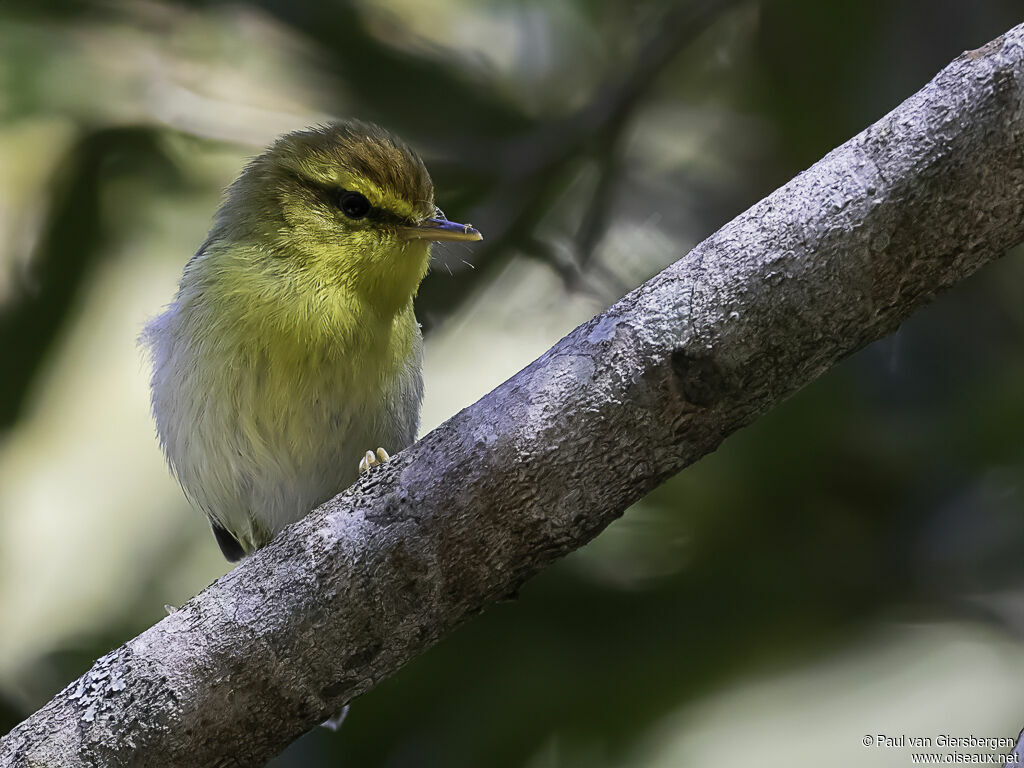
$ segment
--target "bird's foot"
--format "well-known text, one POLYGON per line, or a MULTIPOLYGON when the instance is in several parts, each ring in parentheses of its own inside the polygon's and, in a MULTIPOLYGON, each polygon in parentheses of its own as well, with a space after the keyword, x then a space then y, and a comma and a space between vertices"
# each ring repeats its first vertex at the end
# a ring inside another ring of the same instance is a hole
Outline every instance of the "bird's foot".
POLYGON ((379 447, 375 452, 371 451, 367 451, 359 463, 359 470, 360 474, 368 472, 371 468, 384 463, 390 460, 390 456, 385 449, 379 447))
POLYGON ((339 713, 321 723, 321 726, 334 732, 338 731, 349 713, 350 705, 346 704, 339 713))

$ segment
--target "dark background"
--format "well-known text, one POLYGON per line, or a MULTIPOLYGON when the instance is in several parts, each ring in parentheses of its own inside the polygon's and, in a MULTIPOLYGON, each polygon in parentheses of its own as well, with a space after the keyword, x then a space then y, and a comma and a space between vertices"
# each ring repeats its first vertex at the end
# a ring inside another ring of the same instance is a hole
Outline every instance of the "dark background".
MULTIPOLYGON (((205 527, 163 468, 147 412, 146 369, 133 337, 172 295, 180 268, 202 239, 221 190, 274 135, 335 117, 374 119, 406 138, 425 155, 447 216, 475 224, 487 235, 481 246, 440 249, 417 302, 427 341, 425 429, 471 402, 583 321, 910 95, 960 52, 980 46, 1022 20, 1020 0, 677 2, 398 0, 391 2, 6 2, 0 5, 0 468, 0 728, 3 734, 110 649, 138 633, 227 569, 205 527)), ((318 730, 293 745, 274 766, 638 766, 799 765, 906 765, 910 749, 863 747, 864 734, 1007 736, 1024 726, 1020 627, 1024 626, 1024 254, 1018 250, 961 285, 659 489, 586 548, 526 585, 517 601, 493 608, 355 704, 339 734, 318 730)))

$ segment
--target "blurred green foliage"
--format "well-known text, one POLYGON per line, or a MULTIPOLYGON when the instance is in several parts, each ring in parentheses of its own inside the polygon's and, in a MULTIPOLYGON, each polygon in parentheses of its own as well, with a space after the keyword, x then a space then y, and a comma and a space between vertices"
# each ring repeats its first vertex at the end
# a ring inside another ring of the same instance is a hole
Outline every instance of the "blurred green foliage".
MULTIPOLYGON (((67 67, 54 47, 104 29, 141 31, 142 46, 187 24, 201 33, 169 48, 185 63, 200 48, 213 58, 224 42, 203 42, 202 29, 232 26, 240 9, 274 28, 312 111, 374 119, 413 141, 428 158, 443 206, 454 220, 470 220, 488 235, 469 268, 462 252, 442 253, 422 289, 417 309, 428 331, 473 312, 473 302, 516 261, 540 261, 571 292, 605 304, 907 97, 961 50, 978 47, 1020 21, 1020 0, 823 3, 812 0, 644 2, 435 2, 416 16, 412 3, 286 2, 139 4, 7 1, 1 6, 0 129, 56 115, 73 127, 47 165, 25 261, 13 259, 0 313, 0 345, 7 357, 0 383, 0 430, 17 431, 55 348, 76 321, 75 307, 111 245, 141 212, 103 204, 110 186, 129 176, 154 194, 198 182, 180 167, 181 148, 232 144, 230 130, 204 130, 132 102, 131 93, 66 93, 67 67), (495 27, 516 40, 512 55, 490 59, 460 43, 495 27), (616 242, 629 229, 658 236, 646 261, 616 242), (456 36, 455 25, 465 19, 476 25, 456 36)), ((628 764, 649 731, 666 717, 739 680, 823 658, 892 617, 983 622, 1017 638, 1024 621, 992 597, 1024 587, 1020 550, 1024 541, 1024 301, 1024 253, 1014 253, 909 320, 897 334, 866 349, 652 494, 589 547, 529 583, 516 602, 495 607, 359 701, 340 733, 312 732, 275 761, 276 766, 488 766, 628 764), (554 739, 559 757, 543 761, 554 739)), ((94 658, 160 619, 161 573, 183 558, 184 542, 173 542, 142 563, 131 592, 117 597, 116 618, 45 651, 19 675, 20 695, 0 698, 0 733, 88 667, 94 658)), ((4 239, 8 251, 24 236, 12 227, 4 239)))

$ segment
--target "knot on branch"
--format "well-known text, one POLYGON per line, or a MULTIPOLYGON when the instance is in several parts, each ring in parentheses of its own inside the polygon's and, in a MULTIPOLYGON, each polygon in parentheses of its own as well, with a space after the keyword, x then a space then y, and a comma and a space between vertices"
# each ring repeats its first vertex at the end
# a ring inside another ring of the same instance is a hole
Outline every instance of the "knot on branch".
POLYGON ((711 355, 704 353, 695 353, 680 346, 671 353, 671 367, 678 390, 687 402, 698 407, 706 408, 715 405, 726 393, 726 378, 721 368, 711 355))

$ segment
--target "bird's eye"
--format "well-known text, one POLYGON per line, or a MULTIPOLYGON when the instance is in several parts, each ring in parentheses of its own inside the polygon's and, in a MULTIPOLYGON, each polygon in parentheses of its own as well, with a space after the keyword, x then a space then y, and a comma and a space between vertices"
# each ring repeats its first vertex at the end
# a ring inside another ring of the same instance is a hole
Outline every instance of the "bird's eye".
POLYGON ((338 206, 343 213, 348 217, 354 219, 360 219, 366 216, 371 209, 371 205, 367 198, 358 192, 346 191, 342 191, 338 199, 338 206))

